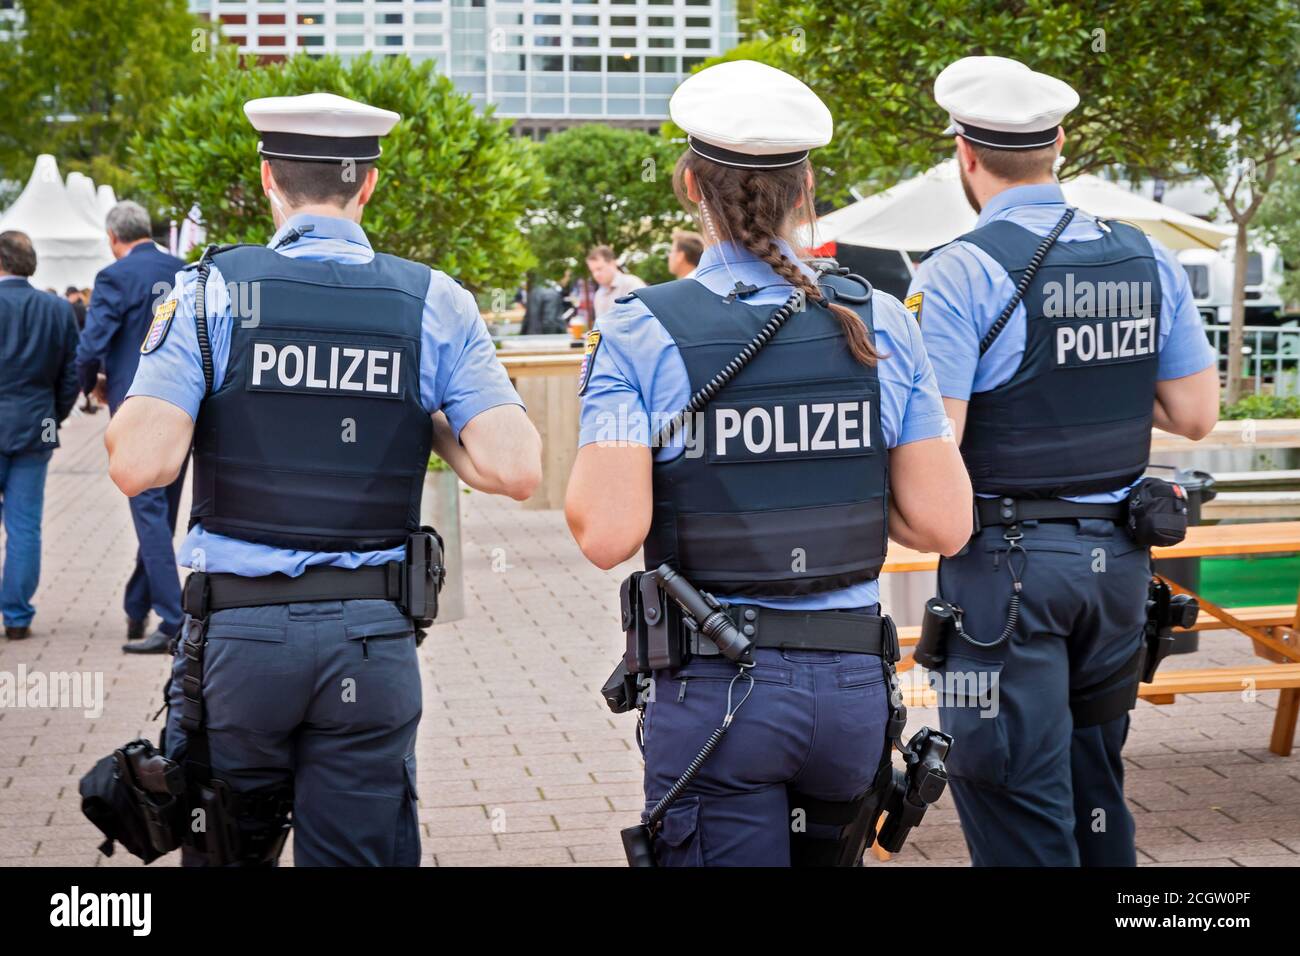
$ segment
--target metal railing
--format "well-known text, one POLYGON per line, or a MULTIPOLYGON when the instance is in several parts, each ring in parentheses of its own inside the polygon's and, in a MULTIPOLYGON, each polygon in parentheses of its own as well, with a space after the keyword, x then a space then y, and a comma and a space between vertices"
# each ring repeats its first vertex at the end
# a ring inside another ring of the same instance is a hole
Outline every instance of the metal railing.
MULTIPOLYGON (((1300 327, 1246 326, 1244 330, 1243 357, 1243 375, 1245 380, 1253 382, 1253 393, 1260 394, 1268 392, 1281 396, 1300 395, 1300 327)), ((1206 325, 1206 333, 1219 358, 1219 370, 1222 377, 1226 377, 1229 331, 1227 325, 1206 325)))

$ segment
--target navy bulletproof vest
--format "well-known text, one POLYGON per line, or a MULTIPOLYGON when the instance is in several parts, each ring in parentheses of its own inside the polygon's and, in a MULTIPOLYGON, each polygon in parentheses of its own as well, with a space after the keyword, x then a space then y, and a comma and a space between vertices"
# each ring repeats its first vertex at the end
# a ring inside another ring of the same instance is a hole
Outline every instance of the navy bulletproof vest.
MULTIPOLYGON (((876 370, 853 359, 836 318, 823 304, 810 302, 806 310, 795 314, 745 368, 691 422, 686 453, 653 467, 654 518, 643 548, 648 569, 667 561, 695 584, 724 594, 759 596, 802 595, 844 587, 877 577, 886 553, 888 460, 880 425, 880 386, 876 370)), ((645 304, 677 343, 694 394, 731 360, 772 315, 776 308, 725 300, 695 280, 680 280, 632 292, 645 304)), ((826 277, 822 285, 829 297, 839 290, 858 297, 868 290, 849 278, 826 277)), ((849 303, 872 331, 870 296, 864 304, 849 303)))
POLYGON ((231 291, 232 313, 229 358, 222 385, 202 403, 195 433, 192 523, 199 522, 210 532, 277 547, 326 552, 379 550, 399 546, 419 525, 420 498, 432 441, 431 417, 421 404, 419 381, 423 307, 432 272, 425 266, 381 254, 365 265, 291 259, 262 247, 240 247, 218 254, 213 261, 231 291))
MULTIPOLYGON (((1161 295, 1159 272, 1149 241, 1138 229, 1123 223, 1109 223, 1099 240, 1054 243, 1024 295, 1026 342, 1022 362, 1011 379, 993 390, 971 395, 961 450, 976 492, 1027 498, 1074 496, 1120 489, 1138 478, 1148 465, 1157 369, 1161 295)), ((995 221, 960 238, 985 251, 1018 283, 1042 238, 1013 222, 995 221)))

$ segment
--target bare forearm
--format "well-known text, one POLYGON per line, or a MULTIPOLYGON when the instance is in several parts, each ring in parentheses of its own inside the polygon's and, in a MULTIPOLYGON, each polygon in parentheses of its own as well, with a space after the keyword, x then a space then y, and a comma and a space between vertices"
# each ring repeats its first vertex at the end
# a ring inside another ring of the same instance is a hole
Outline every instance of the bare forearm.
MULTIPOLYGON (((471 420, 462 430, 460 444, 466 457, 462 464, 484 488, 492 488, 492 493, 503 494, 518 500, 524 500, 531 496, 541 480, 541 440, 535 428, 519 406, 500 406, 482 413, 471 420)), ((467 483, 476 486, 466 477, 467 483)))
POLYGON ((105 442, 109 455, 109 475, 123 493, 132 497, 149 488, 165 486, 176 479, 188 453, 192 439, 193 423, 184 412, 160 400, 145 398, 133 398, 127 400, 112 419, 105 436, 105 442))

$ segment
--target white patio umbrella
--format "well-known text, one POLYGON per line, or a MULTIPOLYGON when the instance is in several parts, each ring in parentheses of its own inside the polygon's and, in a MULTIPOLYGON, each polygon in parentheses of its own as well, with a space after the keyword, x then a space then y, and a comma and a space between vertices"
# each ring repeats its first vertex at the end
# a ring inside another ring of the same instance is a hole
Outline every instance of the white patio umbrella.
MULTIPOLYGON (((926 250, 946 243, 974 227, 977 216, 964 198, 955 161, 949 159, 922 174, 818 219, 816 243, 833 241, 847 244, 898 250, 926 250)), ((1222 242, 1233 235, 1232 230, 1150 200, 1096 176, 1085 174, 1061 184, 1068 202, 1099 218, 1119 220, 1131 223, 1171 249, 1204 248, 1217 249, 1222 242)))

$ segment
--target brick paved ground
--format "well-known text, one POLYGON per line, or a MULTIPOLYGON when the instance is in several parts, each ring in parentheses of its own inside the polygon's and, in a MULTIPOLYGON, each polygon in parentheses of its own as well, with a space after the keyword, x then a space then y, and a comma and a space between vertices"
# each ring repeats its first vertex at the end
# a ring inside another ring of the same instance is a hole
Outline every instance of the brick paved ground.
MULTIPOLYGON (((621 864, 617 830, 636 820, 641 762, 632 739, 633 719, 609 715, 595 692, 620 650, 615 611, 619 571, 601 572, 589 567, 572 544, 559 513, 530 511, 474 493, 464 497, 467 618, 435 629, 421 651, 426 703, 418 747, 425 863, 438 865, 621 864)), ((53 463, 47 490, 43 573, 34 636, 23 644, 0 641, 0 670, 87 671, 102 673, 106 697, 103 715, 93 720, 72 709, 0 709, 0 865, 136 865, 125 853, 106 860, 95 851, 96 833, 80 814, 76 782, 95 760, 138 733, 157 739, 156 711, 166 660, 123 656, 121 594, 135 551, 127 504, 105 476, 101 415, 71 419, 53 463)), ((1264 693, 1250 704, 1233 695, 1186 696, 1170 707, 1139 704, 1126 756, 1141 861, 1160 864, 1300 865, 1300 757, 1278 758, 1265 750, 1277 693, 1264 693)), ((951 802, 944 798, 893 865, 964 864, 967 858, 951 802)), ((1233 634, 1204 634, 1200 654, 1174 659, 1173 667, 1243 664, 1253 658, 1246 642, 1233 634)), ((912 711, 911 727, 936 720, 933 712, 912 711)))

